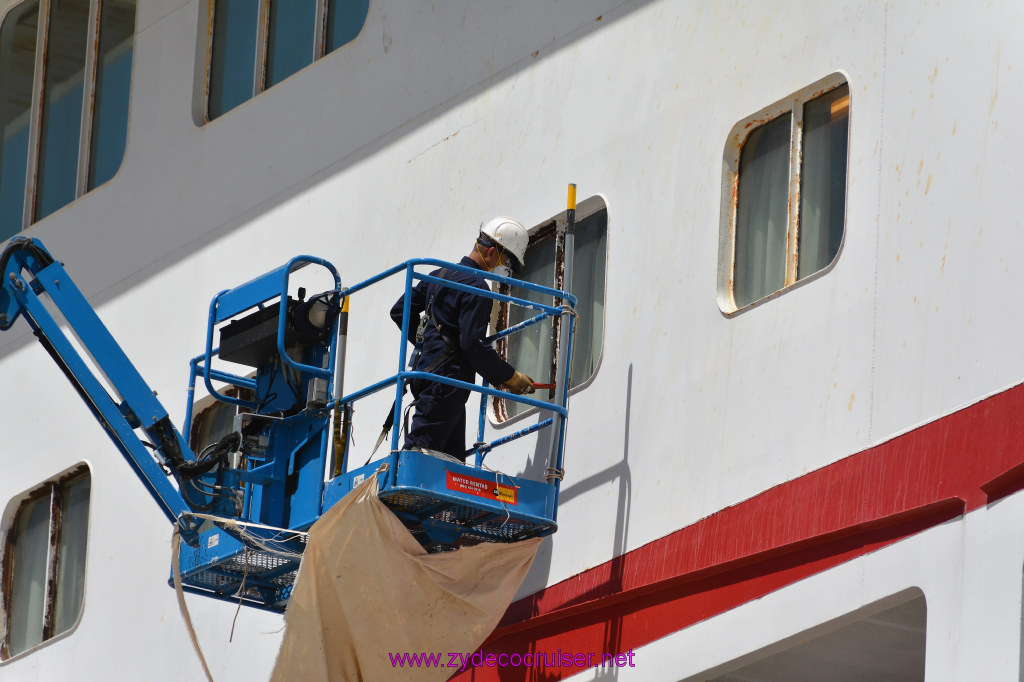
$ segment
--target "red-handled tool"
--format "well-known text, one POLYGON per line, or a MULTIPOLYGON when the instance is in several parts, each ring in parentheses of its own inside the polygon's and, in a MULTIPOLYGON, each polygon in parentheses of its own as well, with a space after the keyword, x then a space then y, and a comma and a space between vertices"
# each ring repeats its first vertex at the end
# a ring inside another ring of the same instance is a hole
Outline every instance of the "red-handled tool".
POLYGON ((555 387, 555 383, 532 383, 532 387, 535 389, 549 389, 553 390, 555 387))

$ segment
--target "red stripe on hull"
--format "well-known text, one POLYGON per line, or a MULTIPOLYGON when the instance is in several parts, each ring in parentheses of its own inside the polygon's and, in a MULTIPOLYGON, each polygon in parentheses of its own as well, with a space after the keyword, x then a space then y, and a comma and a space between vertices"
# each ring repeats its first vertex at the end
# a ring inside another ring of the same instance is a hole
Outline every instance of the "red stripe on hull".
MULTIPOLYGON (((1024 428, 1024 386, 1019 386, 782 485, 512 604, 485 646, 487 653, 623 652, 635 648, 971 510, 1024 487, 1024 448, 1019 435, 1024 428)), ((478 667, 452 679, 467 680, 557 680, 579 672, 583 668, 498 668, 478 667)))

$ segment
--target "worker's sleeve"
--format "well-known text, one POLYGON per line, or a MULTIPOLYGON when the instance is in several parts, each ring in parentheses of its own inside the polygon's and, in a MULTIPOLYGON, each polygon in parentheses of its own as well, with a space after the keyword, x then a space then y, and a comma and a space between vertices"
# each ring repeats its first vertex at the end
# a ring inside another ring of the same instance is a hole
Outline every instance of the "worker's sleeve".
POLYGON ((459 292, 463 299, 460 306, 459 325, 460 334, 459 343, 464 356, 474 370, 493 386, 499 386, 510 380, 515 371, 513 366, 501 359, 492 346, 484 342, 486 336, 492 305, 491 299, 470 294, 466 292, 459 292))
MULTIPOLYGON (((419 318, 425 307, 426 282, 420 281, 416 286, 412 288, 410 320, 407 339, 411 343, 415 344, 416 340, 416 334, 419 324, 419 318)), ((394 305, 390 312, 390 317, 401 330, 404 304, 404 294, 394 305)))

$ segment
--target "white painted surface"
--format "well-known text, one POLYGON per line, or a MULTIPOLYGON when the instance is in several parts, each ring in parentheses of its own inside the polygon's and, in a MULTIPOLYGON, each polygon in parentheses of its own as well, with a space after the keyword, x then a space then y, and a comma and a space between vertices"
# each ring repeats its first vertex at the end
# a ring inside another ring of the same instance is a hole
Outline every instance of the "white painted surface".
MULTIPOLYGON (((1017 495, 899 542, 880 551, 853 560, 636 649, 636 668, 618 668, 615 679, 625 682, 634 680, 695 682, 722 674, 825 633, 820 625, 844 617, 854 621, 857 609, 913 588, 921 590, 927 602, 926 675, 928 682, 971 679, 1017 680, 1021 663, 1020 637, 1022 569, 1024 565, 1024 545, 1017 530, 1024 507, 1024 496, 1017 495)), ((603 678, 590 671, 568 678, 574 682, 603 678)))
MULTIPOLYGON (((512 3, 372 1, 365 29, 355 41, 203 128, 192 119, 197 26, 205 5, 197 0, 141 0, 125 163, 114 180, 30 228, 68 268, 180 425, 188 359, 201 349, 210 296, 305 252, 328 258, 351 284, 414 255, 459 259, 482 220, 503 213, 535 225, 563 208, 566 182, 577 182, 581 198, 602 194, 609 214, 608 321, 602 364, 592 384, 573 397, 559 533, 546 545, 523 592, 560 581, 770 488, 1020 382, 1024 369, 1021 317, 1014 312, 1024 253, 1014 172, 1023 147, 1013 116, 1022 109, 1020 9, 1010 1, 982 8, 964 3, 589 1, 512 3), (835 70, 847 74, 852 99, 846 238, 833 271, 729 320, 715 304, 721 166, 726 136, 736 121, 835 70)), ((85 458, 94 467, 86 607, 77 631, 0 668, 0 679, 193 679, 200 675, 167 583, 170 527, 61 375, 23 327, 0 337, 1 502, 85 458)), ((703 670, 909 585, 920 585, 929 599, 929 641, 957 643, 928 648, 929 679, 965 679, 955 672, 991 670, 994 680, 1018 664, 1020 555, 993 564, 987 550, 1021 554, 999 504, 683 631, 677 644, 653 643, 644 659, 674 680, 703 670), (1018 602, 1016 619, 980 620, 1008 595, 1018 602)), ((190 596, 194 619, 218 680, 251 679, 270 669, 282 619, 246 608, 231 644, 226 643, 234 608, 190 596)), ((398 336, 386 312, 399 293, 398 281, 352 301, 347 386, 363 385, 394 371, 398 336)), ((390 397, 361 404, 356 423, 356 452, 368 451, 390 397)), ((536 437, 494 461, 512 473, 536 468, 536 437)))

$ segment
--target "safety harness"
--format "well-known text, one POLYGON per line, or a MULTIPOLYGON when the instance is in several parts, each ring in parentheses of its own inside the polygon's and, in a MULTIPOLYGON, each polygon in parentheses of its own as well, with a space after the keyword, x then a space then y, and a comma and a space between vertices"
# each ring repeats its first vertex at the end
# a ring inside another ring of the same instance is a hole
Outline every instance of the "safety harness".
MULTIPOLYGON (((428 373, 434 373, 454 359, 461 357, 461 349, 458 342, 445 332, 444 328, 438 321, 434 313, 433 304, 438 292, 442 289, 442 285, 431 282, 433 289, 430 293, 425 308, 425 313, 420 322, 416 337, 416 346, 410 364, 410 368, 415 368, 418 363, 418 359, 422 352, 425 328, 428 321, 435 329, 445 344, 420 371, 428 373)), ((429 380, 413 380, 412 384, 418 381, 418 385, 410 386, 416 395, 423 389, 422 384, 429 380)), ((440 279, 447 280, 449 273, 448 269, 442 269, 439 274, 440 279)))
MULTIPOLYGON (((425 328, 428 323, 432 324, 444 343, 444 348, 436 352, 422 369, 418 370, 427 373, 435 373, 451 361, 462 356, 458 342, 449 335, 438 321, 433 309, 435 299, 442 286, 432 281, 428 288, 428 296, 424 314, 420 319, 415 338, 415 347, 409 363, 411 369, 416 369, 423 349, 425 328)), ((397 405, 394 401, 387 417, 382 426, 382 431, 370 456, 370 460, 394 425, 397 405)), ((409 382, 408 386, 416 397, 430 381, 423 379, 414 379, 409 382)), ((443 269, 437 274, 440 279, 447 280, 450 273, 449 269, 443 269)), ((408 434, 408 415, 405 421, 406 437, 408 434)), ((408 407, 410 408, 417 403, 415 398, 408 407)))

